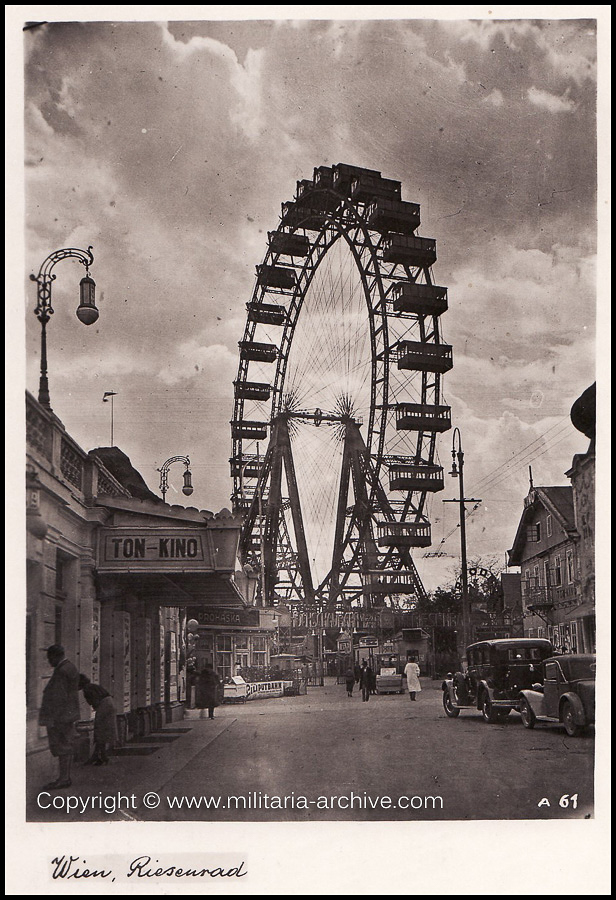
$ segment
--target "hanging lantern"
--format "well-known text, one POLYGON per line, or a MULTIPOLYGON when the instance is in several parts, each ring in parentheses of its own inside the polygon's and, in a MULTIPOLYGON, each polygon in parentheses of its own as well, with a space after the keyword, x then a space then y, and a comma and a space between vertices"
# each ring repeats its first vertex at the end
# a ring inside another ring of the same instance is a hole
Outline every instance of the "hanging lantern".
POLYGON ((76 313, 77 316, 82 323, 86 325, 90 325, 96 322, 99 316, 99 312, 95 304, 95 282, 88 274, 80 280, 80 303, 76 313))
POLYGON ((192 485, 192 476, 190 470, 187 468, 184 473, 183 477, 184 481, 184 485, 182 491, 184 495, 189 496, 192 494, 194 489, 192 485))

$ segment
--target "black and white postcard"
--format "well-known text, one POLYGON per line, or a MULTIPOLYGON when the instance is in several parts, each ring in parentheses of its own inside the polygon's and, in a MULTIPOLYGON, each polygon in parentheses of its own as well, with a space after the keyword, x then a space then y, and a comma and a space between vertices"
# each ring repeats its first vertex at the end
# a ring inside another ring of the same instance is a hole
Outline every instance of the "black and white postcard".
POLYGON ((608 524, 609 344, 608 226, 609 8, 566 6, 91 6, 8 6, 7 522, 9 572, 7 649, 9 893, 60 894, 472 894, 608 893, 608 792, 605 758, 610 706, 608 524))

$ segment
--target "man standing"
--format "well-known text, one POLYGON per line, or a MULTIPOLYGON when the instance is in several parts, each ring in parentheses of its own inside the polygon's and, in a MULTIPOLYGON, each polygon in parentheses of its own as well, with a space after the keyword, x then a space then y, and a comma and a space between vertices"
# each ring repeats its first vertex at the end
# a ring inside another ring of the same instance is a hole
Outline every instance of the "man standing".
POLYGON ((369 700, 372 683, 372 670, 367 664, 366 660, 363 659, 360 676, 360 685, 362 692, 362 701, 367 701, 369 700))
POLYGON ((74 751, 75 724, 79 717, 79 674, 75 666, 65 658, 65 652, 62 646, 56 644, 47 648, 47 660, 54 670, 44 690, 39 716, 39 724, 47 727, 49 746, 52 755, 58 758, 59 768, 58 779, 45 786, 49 789, 59 789, 71 786, 71 768, 74 751))
POLYGON ((419 681, 420 669, 419 665, 415 662, 409 659, 404 669, 404 673, 407 679, 407 689, 408 689, 411 701, 416 701, 416 692, 421 692, 422 689, 419 681))

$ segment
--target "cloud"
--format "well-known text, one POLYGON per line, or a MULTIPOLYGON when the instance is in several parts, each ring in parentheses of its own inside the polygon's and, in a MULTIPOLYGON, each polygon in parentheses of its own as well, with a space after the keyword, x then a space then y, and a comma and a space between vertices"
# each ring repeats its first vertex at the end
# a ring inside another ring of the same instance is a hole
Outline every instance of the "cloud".
MULTIPOLYGON (((421 203, 422 233, 439 241, 434 280, 450 288, 450 310, 442 319, 444 338, 454 346, 454 370, 444 378, 445 398, 463 432, 470 487, 568 414, 569 405, 594 378, 595 246, 594 90, 592 26, 585 22, 445 22, 401 19, 393 21, 252 21, 57 23, 30 34, 26 84, 27 185, 27 294, 28 386, 37 389, 40 327, 33 314, 34 290, 28 276, 55 247, 92 245, 101 319, 87 330, 74 318, 79 264, 63 262, 53 289, 55 313, 48 332, 52 404, 71 434, 86 447, 109 441, 108 405, 101 403, 102 390, 121 390, 116 407, 118 442, 150 474, 154 459, 187 452, 203 466, 194 501, 204 509, 226 506, 231 488, 228 469, 234 377, 257 265, 264 259, 268 231, 278 227, 281 202, 292 199, 297 179, 311 177, 314 166, 350 161, 401 181, 404 199, 421 203), (575 108, 575 116, 555 114, 575 108)), ((488 551, 510 546, 528 481, 523 464, 469 521, 469 538, 488 551)), ((582 449, 574 436, 536 459, 544 482, 563 483, 567 452, 582 449)), ((439 541, 452 504, 431 501, 439 541)), ((440 455, 448 459, 450 434, 439 439, 440 455)), ((455 533, 446 548, 455 553, 455 533)))
POLYGON ((534 87, 530 87, 527 93, 528 98, 530 102, 539 107, 553 113, 566 112, 573 112, 577 107, 576 103, 569 99, 568 95, 557 96, 546 91, 534 87))
POLYGON ((172 50, 182 61, 187 62, 200 53, 218 58, 223 61, 227 69, 230 83, 235 90, 237 97, 236 105, 228 110, 230 118, 250 140, 256 140, 262 132, 264 124, 261 112, 262 70, 264 50, 249 49, 242 66, 233 50, 227 45, 210 37, 194 36, 187 41, 177 40, 170 32, 168 26, 163 24, 161 30, 165 46, 172 50))
POLYGON ((204 372, 211 377, 222 380, 230 384, 237 368, 238 359, 237 354, 232 354, 227 347, 219 344, 204 346, 194 337, 178 346, 178 354, 168 361, 157 373, 157 377, 161 379, 165 384, 174 385, 191 378, 202 377, 204 372))
POLYGON ((504 103, 504 97, 502 93, 499 89, 493 89, 484 99, 484 103, 492 105, 496 107, 502 107, 504 103))

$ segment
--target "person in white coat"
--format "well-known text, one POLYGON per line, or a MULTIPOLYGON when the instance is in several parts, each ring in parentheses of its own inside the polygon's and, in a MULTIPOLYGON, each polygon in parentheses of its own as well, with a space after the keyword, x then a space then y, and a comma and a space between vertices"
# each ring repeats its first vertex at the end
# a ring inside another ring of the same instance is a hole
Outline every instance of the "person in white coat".
POLYGON ((416 701, 416 693, 421 692, 421 687, 419 679, 420 671, 420 667, 416 662, 409 660, 406 665, 404 671, 407 681, 407 689, 408 689, 411 701, 416 701))

